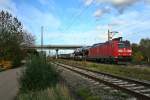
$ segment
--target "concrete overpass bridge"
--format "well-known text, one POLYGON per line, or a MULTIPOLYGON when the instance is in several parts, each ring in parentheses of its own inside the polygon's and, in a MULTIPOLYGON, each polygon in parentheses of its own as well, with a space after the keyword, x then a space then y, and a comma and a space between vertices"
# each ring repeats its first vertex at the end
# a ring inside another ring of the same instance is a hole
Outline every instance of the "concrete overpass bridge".
POLYGON ((68 49, 72 50, 83 47, 84 46, 78 45, 46 45, 40 46, 42 45, 35 45, 37 46, 33 46, 29 48, 40 49, 56 49, 54 50, 59 49, 64 49, 62 50, 67 49, 68 49))
POLYGON ((39 45, 35 45, 35 46, 28 47, 31 49, 39 49, 44 50, 44 49, 48 50, 53 49, 51 50, 56 50, 56 59, 58 56, 58 51, 61 50, 74 50, 75 49, 85 47, 81 45, 42 45, 44 46, 39 45))

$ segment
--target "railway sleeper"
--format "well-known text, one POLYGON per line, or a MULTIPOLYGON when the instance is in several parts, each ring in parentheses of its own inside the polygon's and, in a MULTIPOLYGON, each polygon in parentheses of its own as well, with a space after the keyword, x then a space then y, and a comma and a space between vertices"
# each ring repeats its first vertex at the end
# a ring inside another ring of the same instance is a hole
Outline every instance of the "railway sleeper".
POLYGON ((113 84, 120 85, 125 85, 129 83, 127 82, 122 82, 120 83, 115 83, 113 84))
POLYGON ((145 93, 149 92, 147 93, 149 93, 150 91, 150 89, 142 89, 144 90, 140 90, 140 92, 145 93))
POLYGON ((135 84, 124 84, 126 85, 121 85, 119 86, 126 87, 132 87, 137 85, 135 84))
POLYGON ((94 85, 99 85, 100 83, 99 82, 95 82, 94 85))
POLYGON ((142 86, 139 86, 135 87, 131 87, 131 89, 135 90, 140 89, 144 89, 146 87, 142 86))
POLYGON ((120 83, 124 81, 121 80, 118 80, 114 81, 110 81, 113 83, 120 83))
POLYGON ((107 86, 106 86, 102 88, 105 89, 107 90, 112 88, 107 86))
POLYGON ((117 91, 119 90, 115 89, 110 91, 113 93, 114 92, 119 92, 117 91))
POLYGON ((114 78, 110 79, 110 81, 117 81, 119 79, 115 79, 114 78))
POLYGON ((109 81, 111 78, 107 76, 104 76, 103 79, 109 81))
POLYGON ((145 94, 145 95, 150 97, 150 94, 145 94))

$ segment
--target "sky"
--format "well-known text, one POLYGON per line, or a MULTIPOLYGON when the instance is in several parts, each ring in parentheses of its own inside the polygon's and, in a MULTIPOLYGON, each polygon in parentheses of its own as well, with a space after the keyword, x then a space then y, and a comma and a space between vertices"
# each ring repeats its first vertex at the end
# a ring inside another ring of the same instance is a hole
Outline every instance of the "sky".
POLYGON ((54 44, 77 45, 91 45, 95 43, 105 42, 107 39, 107 30, 109 29, 113 31, 118 31, 119 33, 114 35, 114 37, 118 37, 122 36, 125 40, 129 40, 133 43, 139 43, 141 38, 150 38, 150 0, 0 0, 0 10, 5 10, 9 12, 14 16, 15 16, 23 23, 24 29, 33 34, 36 38, 36 45, 40 44, 41 25, 44 27, 44 45, 54 44))

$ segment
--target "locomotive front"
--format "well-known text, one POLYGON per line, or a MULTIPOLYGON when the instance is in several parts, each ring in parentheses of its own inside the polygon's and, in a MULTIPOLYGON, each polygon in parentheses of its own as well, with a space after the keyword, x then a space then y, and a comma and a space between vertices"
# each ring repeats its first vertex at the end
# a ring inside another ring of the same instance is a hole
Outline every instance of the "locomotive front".
POLYGON ((116 42, 116 46, 117 44, 116 49, 117 47, 116 54, 117 60, 123 62, 127 62, 131 61, 132 51, 131 45, 129 41, 125 40, 127 41, 122 41, 122 38, 116 42))

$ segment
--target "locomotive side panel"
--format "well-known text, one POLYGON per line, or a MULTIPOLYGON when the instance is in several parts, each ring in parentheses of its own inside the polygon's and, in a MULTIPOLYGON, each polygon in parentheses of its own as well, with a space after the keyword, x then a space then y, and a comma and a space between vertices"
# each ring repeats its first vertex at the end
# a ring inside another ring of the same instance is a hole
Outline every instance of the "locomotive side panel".
MULTIPOLYGON (((122 41, 122 38, 116 38, 111 41, 108 41, 104 43, 95 44, 87 49, 86 49, 88 53, 86 53, 86 59, 93 60, 103 61, 106 62, 104 61, 111 62, 127 61, 128 61, 129 58, 130 60, 132 53, 132 51, 131 46, 129 42, 130 41, 122 41)), ((83 50, 78 50, 83 52, 85 51, 83 50)), ((79 52, 78 56, 80 54, 79 52)))

